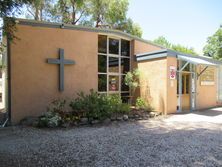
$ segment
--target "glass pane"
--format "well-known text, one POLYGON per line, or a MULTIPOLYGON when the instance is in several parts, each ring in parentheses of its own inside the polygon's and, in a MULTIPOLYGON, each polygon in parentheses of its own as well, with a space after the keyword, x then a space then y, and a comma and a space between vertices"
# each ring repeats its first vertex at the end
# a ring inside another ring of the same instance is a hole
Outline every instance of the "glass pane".
POLYGON ((121 73, 125 73, 129 72, 130 68, 130 59, 126 58, 121 58, 121 73))
POLYGON ((125 83, 125 75, 121 76, 121 91, 129 91, 129 85, 128 87, 125 83))
MULTIPOLYGON (((182 70, 185 71, 190 71, 190 64, 186 65, 186 67, 182 70)), ((185 66, 184 65, 188 62, 185 61, 182 61, 181 65, 182 63, 181 68, 185 66)))
POLYGON ((121 93, 121 98, 123 103, 130 103, 130 94, 128 93, 121 93))
POLYGON ((109 76, 109 91, 119 91, 119 76, 109 76))
POLYGON ((186 75, 186 94, 189 94, 190 90, 190 75, 186 75))
POLYGON ((113 57, 109 57, 109 72, 115 73, 119 73, 119 58, 113 57))
POLYGON ((101 74, 99 74, 98 77, 98 91, 102 92, 106 92, 107 90, 107 75, 101 74))
POLYGON ((121 55, 124 56, 130 56, 130 42, 126 40, 121 40, 121 55))
POLYGON ((112 54, 119 54, 119 40, 110 38, 109 41, 109 53, 112 54))
POLYGON ((98 72, 102 72, 105 73, 107 72, 107 56, 102 55, 98 55, 98 72))
POLYGON ((98 52, 101 53, 107 53, 107 36, 101 35, 99 35, 98 40, 98 52))
POLYGON ((183 74, 182 79, 182 94, 186 93, 184 91, 185 85, 184 87, 185 83, 185 76, 183 74))

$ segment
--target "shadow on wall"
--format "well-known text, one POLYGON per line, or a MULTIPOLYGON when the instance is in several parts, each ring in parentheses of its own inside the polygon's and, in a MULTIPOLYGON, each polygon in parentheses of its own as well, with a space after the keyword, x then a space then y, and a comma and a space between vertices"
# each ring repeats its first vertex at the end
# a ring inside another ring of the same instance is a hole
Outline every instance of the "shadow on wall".
POLYGON ((159 112, 160 112, 165 115, 167 114, 165 108, 165 104, 164 99, 162 94, 159 94, 159 112))

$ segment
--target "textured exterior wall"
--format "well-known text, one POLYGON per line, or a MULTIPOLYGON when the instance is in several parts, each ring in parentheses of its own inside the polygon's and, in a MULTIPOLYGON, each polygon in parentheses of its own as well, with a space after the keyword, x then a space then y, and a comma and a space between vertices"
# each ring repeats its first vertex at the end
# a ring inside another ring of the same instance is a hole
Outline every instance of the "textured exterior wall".
POLYGON ((167 70, 166 68, 167 72, 167 114, 171 113, 175 113, 177 110, 177 78, 175 79, 170 79, 170 66, 174 66, 177 70, 177 58, 175 57, 167 57, 167 70))
MULTIPOLYGON (((142 42, 141 41, 133 40, 132 43, 132 50, 131 54, 132 53, 134 57, 133 58, 135 61, 135 55, 137 54, 149 52, 154 51, 160 50, 161 48, 157 46, 142 42)), ((136 68, 137 66, 137 62, 134 61, 133 65, 132 63, 132 67, 136 68)))
MULTIPOLYGON (((140 41, 134 40, 130 43, 132 43, 131 47, 132 59, 131 67, 133 67, 130 69, 138 68, 138 64, 140 64, 140 62, 136 62, 135 58, 136 54, 144 53, 154 51, 160 50, 161 48, 157 46, 142 42, 140 41)), ((135 99, 140 96, 141 92, 140 88, 137 88, 134 94, 133 102, 134 101, 135 103, 135 99)), ((142 70, 146 71, 149 69, 144 69, 142 70)))
MULTIPOLYGON (((200 82, 200 77, 197 81, 197 93, 196 98, 197 102, 196 105, 197 109, 200 109, 214 107, 217 105, 217 101, 218 81, 218 76, 217 74, 218 70, 215 66, 214 71, 214 78, 215 82, 214 85, 201 85, 200 82)), ((201 72, 200 71, 200 69, 198 66, 197 68, 197 73, 201 72)))
POLYGON ((156 59, 149 61, 145 61, 138 63, 138 67, 142 74, 141 80, 140 95, 142 98, 146 99, 155 110, 156 111, 164 113, 167 113, 167 70, 166 72, 167 66, 167 60, 168 59, 165 58, 161 59, 156 59))
POLYGON ((18 25, 16 35, 20 39, 15 41, 15 43, 11 45, 11 104, 12 124, 17 122, 26 116, 36 116, 46 111, 46 107, 54 98, 71 97, 78 91, 84 91, 86 92, 93 88, 93 89, 97 90, 97 49, 98 37, 97 33, 81 31, 53 28, 35 27, 18 25), (58 48, 63 48, 65 52, 65 59, 70 59, 75 61, 76 65, 65 65, 64 74, 65 74, 64 81, 65 88, 64 92, 58 92, 59 70, 59 65, 45 63, 47 58, 58 58, 58 48))

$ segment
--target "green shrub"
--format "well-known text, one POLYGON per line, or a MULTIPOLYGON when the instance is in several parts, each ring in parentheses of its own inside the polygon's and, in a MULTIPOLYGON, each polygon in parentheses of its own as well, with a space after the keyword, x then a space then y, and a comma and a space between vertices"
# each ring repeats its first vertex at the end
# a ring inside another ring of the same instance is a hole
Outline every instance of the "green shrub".
POLYGON ((144 109, 148 106, 144 99, 140 97, 139 96, 136 100, 136 108, 139 109, 144 109))
POLYGON ((136 107, 137 109, 141 109, 151 112, 149 111, 153 111, 153 109, 150 105, 150 104, 146 102, 143 98, 139 97, 136 99, 136 107))
POLYGON ((55 99, 55 101, 54 99, 48 107, 47 106, 47 111, 52 112, 54 112, 59 113, 64 112, 64 108, 66 104, 66 100, 62 99, 55 99))
POLYGON ((57 100, 53 100, 49 106, 47 108, 47 112, 45 113, 41 116, 39 118, 38 126, 41 127, 57 127, 61 125, 65 120, 66 115, 67 117, 67 112, 65 110, 66 100, 62 99, 55 99, 57 100))
POLYGON ((103 119, 111 117, 112 113, 125 113, 129 112, 130 108, 129 105, 125 104, 123 104, 120 96, 118 95, 111 95, 99 94, 93 90, 92 89, 88 95, 86 95, 82 92, 78 93, 78 97, 72 101, 71 101, 70 105, 74 112, 80 112, 82 117, 86 117, 89 119, 96 119, 103 120, 103 119))
POLYGON ((128 114, 130 111, 130 105, 125 103, 122 103, 120 106, 120 110, 119 108, 120 113, 124 114, 128 114))
POLYGON ((105 95, 100 95, 96 92, 92 90, 90 90, 90 94, 86 95, 82 92, 78 93, 78 97, 72 101, 71 101, 70 105, 74 112, 80 112, 83 117, 87 117, 89 119, 93 118, 94 119, 103 119, 110 116, 112 110, 109 104, 109 100, 107 96, 105 95))
POLYGON ((43 114, 45 115, 40 116, 39 119, 38 126, 41 127, 57 127, 61 125, 62 121, 62 119, 58 113, 49 111, 45 113, 43 114))

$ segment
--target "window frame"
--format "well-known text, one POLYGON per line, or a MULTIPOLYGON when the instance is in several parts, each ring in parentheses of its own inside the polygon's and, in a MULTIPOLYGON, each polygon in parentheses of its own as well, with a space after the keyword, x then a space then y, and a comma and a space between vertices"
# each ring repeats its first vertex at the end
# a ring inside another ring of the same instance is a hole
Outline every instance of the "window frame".
POLYGON ((131 40, 127 38, 116 36, 114 36, 106 34, 99 33, 98 36, 101 35, 103 35, 107 36, 107 53, 99 53, 99 49, 97 49, 97 56, 103 55, 101 56, 106 56, 106 69, 107 67, 106 73, 97 71, 97 76, 99 76, 101 74, 106 75, 107 83, 107 87, 106 92, 98 90, 98 93, 105 94, 119 94, 121 97, 121 93, 129 93, 129 96, 131 96, 131 91, 129 87, 129 91, 122 91, 121 86, 122 80, 122 76, 126 76, 126 74, 122 73, 121 68, 121 58, 125 58, 129 59, 129 71, 131 71, 132 64, 131 59, 131 40), (118 58, 119 62, 119 72, 117 73, 109 72, 109 57, 113 57, 118 58), (117 54, 113 54, 109 53, 109 41, 110 37, 112 39, 117 39, 119 42, 119 53, 117 54), (119 78, 119 84, 118 82, 119 87, 118 91, 110 91, 109 88, 109 76, 118 76, 119 78), (126 40, 129 41, 129 56, 122 56, 121 53, 121 44, 122 40, 126 40))

